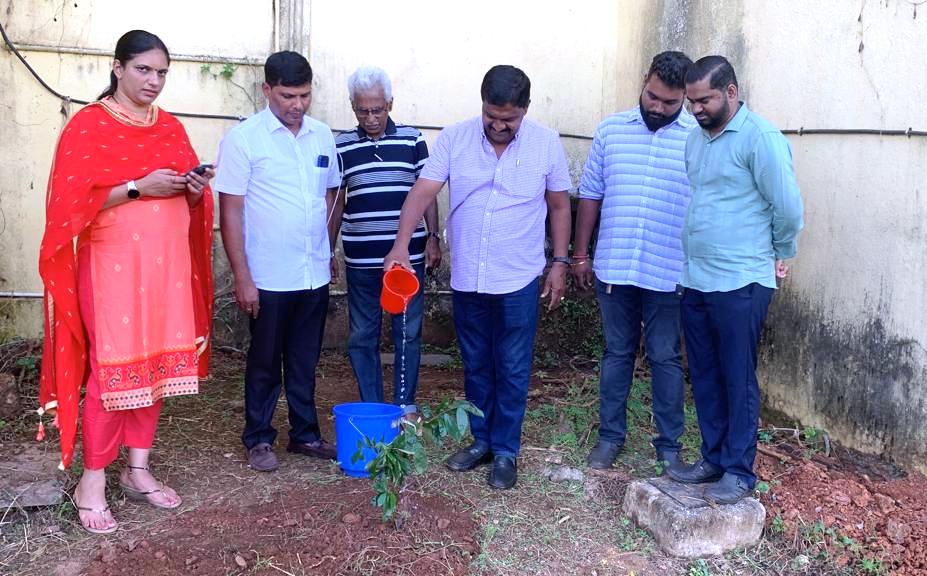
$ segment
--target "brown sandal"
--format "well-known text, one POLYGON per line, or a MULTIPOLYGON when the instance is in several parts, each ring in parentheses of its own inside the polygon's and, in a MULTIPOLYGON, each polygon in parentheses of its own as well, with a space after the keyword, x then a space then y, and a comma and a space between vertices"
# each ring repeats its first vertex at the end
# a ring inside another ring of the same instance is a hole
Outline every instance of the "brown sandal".
MULTIPOLYGON (((126 496, 131 499, 140 501, 144 501, 157 508, 166 509, 174 509, 180 506, 183 501, 179 500, 174 504, 170 505, 161 504, 151 499, 150 495, 158 493, 164 493, 164 484, 160 481, 160 488, 146 491, 141 491, 124 483, 120 482, 120 486, 123 490, 126 496)), ((126 465, 130 476, 133 470, 143 470, 148 471, 148 467, 141 467, 126 465)))

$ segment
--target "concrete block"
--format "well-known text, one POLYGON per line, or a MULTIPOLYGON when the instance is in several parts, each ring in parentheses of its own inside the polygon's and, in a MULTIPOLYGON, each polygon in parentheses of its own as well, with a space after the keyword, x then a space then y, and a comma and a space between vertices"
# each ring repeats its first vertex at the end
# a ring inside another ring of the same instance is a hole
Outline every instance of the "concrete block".
POLYGON ((651 533, 659 546, 668 554, 679 557, 694 558, 721 554, 735 548, 755 544, 761 537, 766 514, 765 509, 756 498, 745 498, 734 505, 718 505, 707 501, 704 497, 705 485, 687 485, 678 483, 666 477, 632 482, 628 487, 623 504, 624 511, 637 525, 651 533))

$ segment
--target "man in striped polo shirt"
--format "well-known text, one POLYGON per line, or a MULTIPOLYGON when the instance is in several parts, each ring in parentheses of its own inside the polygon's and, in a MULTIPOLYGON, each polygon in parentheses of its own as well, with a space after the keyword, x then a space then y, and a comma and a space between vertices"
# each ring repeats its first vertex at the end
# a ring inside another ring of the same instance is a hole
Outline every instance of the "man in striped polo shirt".
POLYGON ((595 286, 602 319, 605 345, 600 374, 600 417, 599 440, 586 459, 590 468, 610 468, 624 444, 627 429, 626 409, 643 323, 646 350, 652 373, 652 407, 658 435, 652 439, 658 460, 672 465, 678 463, 679 440, 684 428, 684 390, 680 348, 680 301, 675 289, 681 278, 683 259, 681 231, 690 195, 685 163, 685 141, 697 122, 683 107, 685 96, 684 77, 692 61, 682 52, 662 52, 653 59, 645 78, 638 106, 606 118, 597 128, 581 181, 575 240, 573 274, 579 288, 595 286), (590 264, 588 249, 596 220, 601 215, 594 265, 590 264))
MULTIPOLYGON (((351 104, 358 122, 354 130, 340 134, 335 140, 343 177, 343 192, 338 195, 330 232, 335 239, 341 230, 348 292, 349 324, 348 352, 363 402, 384 402, 383 379, 379 352, 382 314, 379 302, 383 273, 383 258, 393 245, 398 228, 400 210, 408 192, 416 181, 428 155, 427 145, 421 133, 413 127, 394 124, 390 116, 393 100, 390 79, 381 68, 361 67, 348 78, 348 87, 351 104)), ((441 256, 437 203, 431 202, 408 244, 412 263, 419 280, 421 291, 409 302, 405 315, 392 315, 392 332, 395 345, 395 361, 393 401, 409 412, 414 411, 420 358, 420 344, 424 306, 424 268, 440 266, 441 256)))

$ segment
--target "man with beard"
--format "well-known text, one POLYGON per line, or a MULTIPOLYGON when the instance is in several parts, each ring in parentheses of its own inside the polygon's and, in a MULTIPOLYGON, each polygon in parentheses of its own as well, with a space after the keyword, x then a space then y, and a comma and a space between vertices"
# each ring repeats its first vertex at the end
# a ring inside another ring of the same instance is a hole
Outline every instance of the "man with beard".
POLYGON ((722 56, 707 56, 694 63, 686 74, 686 93, 692 112, 702 129, 691 132, 686 145, 686 166, 693 192, 682 233, 684 251, 682 315, 690 375, 702 439, 700 460, 693 465, 670 468, 669 475, 677 481, 689 483, 714 482, 705 491, 706 497, 718 503, 736 503, 753 489, 756 479, 752 466, 755 460, 760 396, 755 372, 758 342, 777 278, 785 278, 789 268, 782 262, 796 255, 798 234, 803 226, 803 207, 792 164, 791 145, 778 129, 754 113, 741 100, 733 66, 722 56))
POLYGON ((530 81, 521 69, 503 64, 489 69, 481 85, 482 115, 445 128, 436 139, 432 153, 402 207, 398 233, 391 251, 384 259, 385 270, 398 263, 411 271, 408 243, 427 206, 432 203, 445 182, 449 182, 449 207, 447 226, 451 251, 451 286, 453 290, 454 323, 464 366, 465 395, 484 415, 469 417, 474 442, 448 458, 447 465, 452 471, 467 471, 492 460, 489 486, 499 489, 510 489, 517 481, 516 463, 530 379, 539 298, 550 296, 548 310, 558 306, 564 292, 570 232, 570 178, 565 152, 556 131, 525 118, 530 101, 530 81), (553 255, 550 271, 541 291, 538 279, 545 268, 545 221, 549 211, 553 255))
POLYGON ((681 446, 679 440, 684 428, 684 391, 681 361, 679 296, 675 293, 682 269, 681 227, 690 195, 684 157, 686 138, 697 122, 683 107, 685 96, 684 78, 691 60, 682 52, 666 51, 655 56, 644 78, 638 107, 607 117, 597 128, 581 180, 574 248, 573 278, 580 289, 595 286, 602 320, 605 345, 600 374, 600 437, 586 459, 589 466, 600 470, 611 467, 624 443, 627 429, 626 408, 643 326, 646 350, 652 373, 653 412, 658 434, 652 440, 658 462, 676 464, 681 446), (602 212, 593 265, 588 250, 595 223, 602 212))

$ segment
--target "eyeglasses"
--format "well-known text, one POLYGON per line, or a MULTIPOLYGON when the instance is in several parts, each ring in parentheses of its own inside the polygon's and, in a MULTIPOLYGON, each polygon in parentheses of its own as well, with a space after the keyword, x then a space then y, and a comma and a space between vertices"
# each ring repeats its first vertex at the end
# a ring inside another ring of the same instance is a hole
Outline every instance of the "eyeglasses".
POLYGON ((359 108, 353 108, 355 115, 359 117, 374 116, 379 116, 388 109, 384 107, 377 107, 369 109, 359 108))

